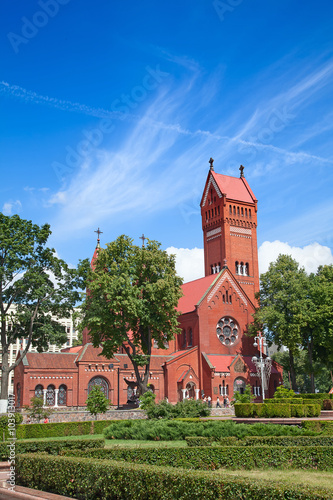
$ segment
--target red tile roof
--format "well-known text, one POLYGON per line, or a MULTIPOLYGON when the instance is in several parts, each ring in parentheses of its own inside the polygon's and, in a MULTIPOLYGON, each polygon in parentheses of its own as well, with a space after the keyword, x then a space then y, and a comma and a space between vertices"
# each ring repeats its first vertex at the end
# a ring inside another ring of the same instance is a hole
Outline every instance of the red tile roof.
POLYGON ((207 355, 206 353, 206 356, 210 362, 215 368, 216 373, 217 372, 230 372, 229 368, 231 363, 235 357, 236 356, 222 355, 207 355))
POLYGON ((219 188, 221 192, 226 194, 227 198, 232 200, 253 203, 257 201, 254 195, 245 178, 238 178, 216 173, 212 171, 211 173, 219 188))
POLYGON ((29 368, 40 369, 72 369, 76 368, 75 362, 76 358, 76 353, 36 353, 28 352, 23 362, 24 366, 28 366, 29 368))
POLYGON ((218 275, 214 274, 184 284, 182 285, 183 295, 180 299, 178 305, 177 310, 183 313, 183 314, 194 310, 195 307, 211 285, 218 275))

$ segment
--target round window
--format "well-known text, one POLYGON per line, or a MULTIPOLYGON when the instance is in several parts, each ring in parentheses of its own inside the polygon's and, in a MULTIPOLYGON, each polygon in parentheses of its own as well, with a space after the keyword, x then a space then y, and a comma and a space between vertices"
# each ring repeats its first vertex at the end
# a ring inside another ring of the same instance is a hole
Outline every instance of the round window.
POLYGON ((223 345, 232 345, 237 341, 239 333, 239 327, 237 323, 232 319, 228 317, 222 317, 218 322, 216 328, 217 336, 223 345))

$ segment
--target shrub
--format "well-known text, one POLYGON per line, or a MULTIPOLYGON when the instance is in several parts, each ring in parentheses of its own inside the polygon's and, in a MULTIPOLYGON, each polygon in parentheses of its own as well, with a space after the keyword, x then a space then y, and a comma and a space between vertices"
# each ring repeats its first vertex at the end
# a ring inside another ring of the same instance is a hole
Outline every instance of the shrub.
MULTIPOLYGON (((10 420, 8 416, 9 415, 4 415, 0 417, 0 431, 3 441, 9 437, 9 419, 11 423, 12 421, 11 417, 10 420)), ((17 426, 22 423, 23 419, 23 418, 22 414, 18 413, 14 413, 15 425, 15 431, 17 427, 17 426)))
POLYGON ((288 399, 293 398, 295 397, 295 393, 292 389, 288 389, 281 385, 276 390, 274 394, 274 399, 283 399, 287 398, 288 399))
POLYGON ((333 410, 333 400, 329 399, 323 399, 323 404, 322 408, 325 410, 333 410))
POLYGON ((214 437, 216 440, 224 437, 234 436, 240 439, 246 436, 253 435, 299 435, 314 432, 293 426, 270 424, 262 424, 258 423, 250 424, 239 424, 230 420, 228 421, 194 421, 173 420, 169 421, 159 420, 131 420, 127 421, 116 421, 104 430, 104 434, 107 439, 171 440, 181 440, 188 436, 195 436, 214 437))
MULTIPOLYGON (((91 500, 99 498, 125 499, 130 498, 150 500, 155 500, 162 497, 166 500, 178 498, 185 500, 215 500, 219 498, 245 498, 249 500, 266 499, 323 500, 330 499, 332 494, 323 489, 315 489, 303 486, 288 486, 281 484, 262 483, 255 480, 224 476, 213 476, 210 472, 200 471, 193 471, 189 474, 187 470, 134 464, 128 464, 111 461, 97 461, 84 458, 40 456, 36 455, 18 455, 17 460, 17 472, 16 477, 18 484, 80 499, 91 500)), ((210 451, 210 448, 201 448, 201 451, 210 451)))
POLYGON ((193 447, 199 447, 206 446, 210 446, 213 440, 207 437, 194 437, 190 436, 192 437, 185 437, 185 440, 188 446, 193 447))
POLYGON ((238 417, 248 418, 253 416, 254 406, 253 404, 249 403, 237 403, 234 405, 235 411, 235 416, 238 417))
POLYGON ((321 409, 321 405, 319 404, 307 404, 302 406, 306 407, 305 408, 305 416, 308 417, 317 417, 320 415, 321 409))
POLYGON ((302 427, 305 431, 316 432, 325 435, 333 435, 333 421, 302 421, 302 427))
POLYGON ((98 413, 106 413, 110 405, 110 402, 103 392, 100 386, 95 385, 91 390, 86 401, 87 410, 93 415, 97 418, 98 413))
POLYGON ((186 399, 173 405, 165 400, 161 400, 157 405, 155 402, 155 395, 148 392, 143 395, 140 399, 140 407, 146 411, 148 419, 155 419, 160 418, 164 419, 183 418, 196 418, 209 416, 211 412, 211 408, 208 407, 206 403, 201 400, 186 399))
MULTIPOLYGON (((104 438, 88 438, 90 439, 61 440, 55 440, 49 439, 45 440, 41 439, 35 440, 24 440, 16 441, 15 446, 15 450, 16 454, 21 453, 28 453, 33 452, 37 453, 44 452, 54 455, 65 452, 63 451, 69 449, 86 450, 90 448, 102 448, 105 446, 105 442, 104 438)), ((8 445, 13 443, 11 441, 0 443, 0 450, 1 460, 7 460, 9 455, 9 450, 8 445)))
POLYGON ((246 470, 268 468, 298 469, 333 470, 333 446, 270 446, 266 444, 257 446, 205 446, 174 448, 117 448, 90 450, 67 450, 66 455, 84 456, 97 459, 122 461, 152 465, 179 467, 186 469, 194 469, 215 470, 219 468, 227 468, 232 470, 242 468, 246 470))
POLYGON ((306 408, 303 404, 292 404, 291 406, 290 404, 291 412, 291 417, 298 417, 300 418, 305 416, 305 412, 306 408))

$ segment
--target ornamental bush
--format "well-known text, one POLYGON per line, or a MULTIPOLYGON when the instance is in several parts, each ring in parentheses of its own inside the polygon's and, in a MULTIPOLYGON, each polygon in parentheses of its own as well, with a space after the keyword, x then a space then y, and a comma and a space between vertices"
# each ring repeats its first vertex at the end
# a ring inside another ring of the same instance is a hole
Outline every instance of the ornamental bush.
MULTIPOLYGON (((46 456, 28 454, 17 456, 17 471, 16 476, 17 484, 41 490, 86 500, 94 500, 98 498, 109 499, 121 499, 154 500, 162 498, 161 492, 163 492, 163 500, 172 500, 178 498, 184 500, 214 500, 224 498, 243 498, 249 500, 268 499, 281 500, 285 499, 302 500, 328 500, 332 498, 332 492, 317 488, 302 486, 290 486, 235 477, 213 475, 209 472, 201 471, 193 471, 189 474, 188 470, 112 461, 98 461, 85 458, 46 456)), ((211 448, 199 448, 200 452, 214 450, 211 448)), ((195 448, 190 448, 186 451, 196 452, 195 448)))
POLYGON ((233 470, 241 468, 249 470, 267 468, 296 469, 333 470, 333 446, 272 446, 268 445, 254 446, 236 446, 203 446, 175 448, 115 448, 79 451, 67 450, 66 455, 74 455, 80 457, 88 457, 97 459, 108 460, 122 461, 152 465, 179 467, 186 469, 192 469, 215 470, 221 468, 227 468, 233 470))
MULTIPOLYGON (((15 453, 28 453, 32 452, 36 453, 45 452, 49 454, 55 455, 63 453, 66 450, 71 449, 86 450, 90 448, 102 448, 105 446, 105 442, 104 438, 85 438, 87 439, 63 440, 42 439, 34 440, 24 440, 16 441, 15 446, 15 453)), ((4 461, 8 459, 9 453, 9 449, 8 445, 13 443, 11 441, 0 443, 0 458, 4 461)))
POLYGON ((204 421, 164 420, 129 420, 127 421, 116 421, 104 430, 104 434, 107 439, 128 439, 151 440, 182 440, 189 436, 193 436, 213 437, 217 439, 224 437, 234 436, 240 439, 250 435, 299 435, 312 432, 301 429, 296 426, 292 426, 271 424, 238 424, 230 420, 226 421, 216 421, 212 420, 204 421))

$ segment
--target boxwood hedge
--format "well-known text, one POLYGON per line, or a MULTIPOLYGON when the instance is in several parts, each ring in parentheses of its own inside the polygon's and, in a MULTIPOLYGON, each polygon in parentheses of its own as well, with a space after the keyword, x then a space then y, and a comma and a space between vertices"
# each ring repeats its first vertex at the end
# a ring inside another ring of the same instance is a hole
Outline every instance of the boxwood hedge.
POLYGON ((102 434, 104 429, 112 424, 115 424, 121 420, 102 420, 100 421, 68 422, 56 423, 50 423, 46 424, 42 423, 37 424, 24 424, 16 426, 16 439, 22 439, 55 437, 59 437, 96 434, 102 434))
POLYGON ((327 446, 304 446, 300 447, 282 446, 237 446, 205 447, 159 448, 113 448, 81 451, 71 450, 66 451, 66 455, 125 461, 133 463, 143 463, 151 465, 180 467, 188 469, 196 469, 213 470, 221 468, 236 469, 242 468, 250 470, 260 468, 302 469, 333 470, 333 447, 327 446))
POLYGON ((235 411, 235 416, 239 418, 251 418, 255 417, 262 418, 271 418, 310 417, 316 417, 320 415, 321 409, 320 404, 300 404, 272 403, 268 402, 266 403, 239 403, 234 405, 235 411))
POLYGON ((225 498, 232 500, 243 498, 249 500, 263 500, 268 499, 281 500, 285 499, 302 500, 327 500, 332 498, 332 492, 324 489, 315 489, 304 486, 290 486, 239 478, 225 474, 222 476, 203 471, 192 471, 176 468, 121 463, 103 460, 99 461, 83 458, 48 456, 40 456, 35 454, 17 455, 17 472, 16 479, 18 484, 62 495, 73 496, 80 500, 110 499, 163 500, 172 500, 176 499, 189 500, 215 500, 225 498))
MULTIPOLYGON (((21 440, 15 442, 15 453, 44 452, 51 454, 58 454, 66 449, 76 449, 83 450, 95 448, 103 448, 105 445, 105 438, 84 438, 86 439, 64 440, 41 439, 35 440, 21 440)), ((0 442, 0 459, 4 461, 8 459, 10 449, 9 445, 13 446, 13 442, 11 441, 0 442)))

